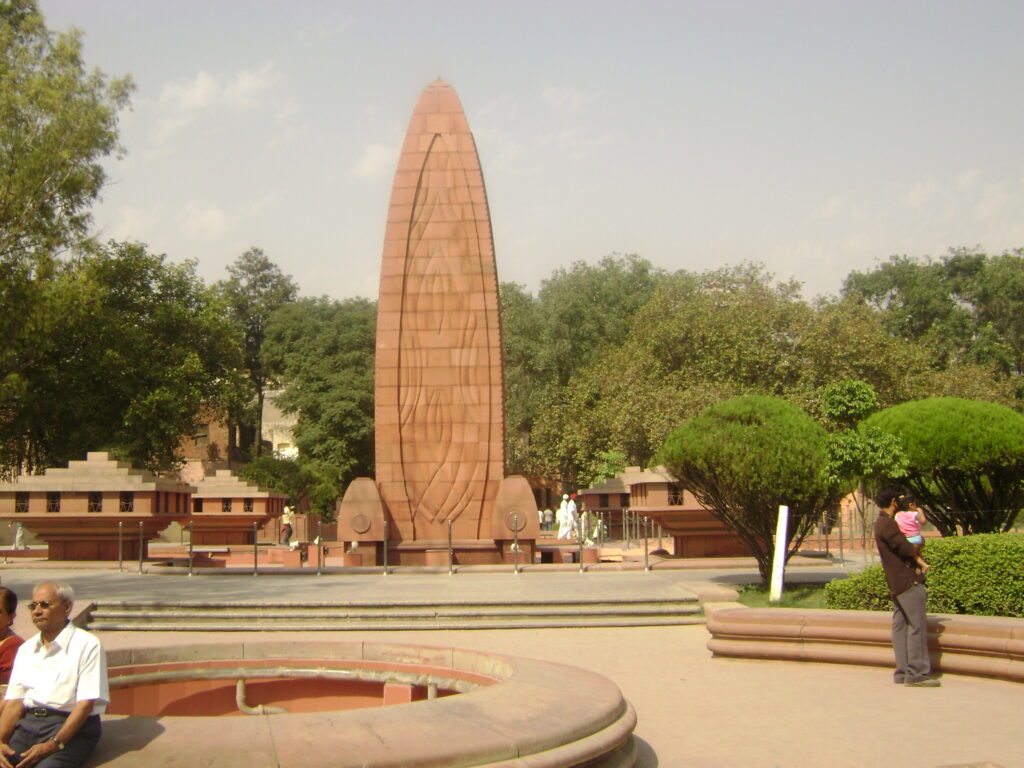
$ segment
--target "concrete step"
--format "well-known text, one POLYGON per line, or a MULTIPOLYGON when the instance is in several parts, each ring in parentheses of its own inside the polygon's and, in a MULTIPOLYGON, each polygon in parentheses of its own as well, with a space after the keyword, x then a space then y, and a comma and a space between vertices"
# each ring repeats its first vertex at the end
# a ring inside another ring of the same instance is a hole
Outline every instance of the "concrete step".
POLYGON ((222 622, 199 623, 182 621, 154 623, 113 622, 99 621, 88 626, 91 631, 203 631, 372 631, 490 629, 521 629, 652 626, 673 626, 705 623, 703 616, 655 617, 638 618, 624 617, 567 617, 556 619, 522 617, 518 619, 482 619, 478 621, 430 620, 414 621, 326 621, 318 623, 262 620, 244 625, 226 625, 222 622))
POLYGON ((631 626, 703 623, 700 603, 691 597, 677 600, 616 600, 523 601, 508 603, 396 603, 368 602, 356 603, 224 604, 204 602, 174 602, 98 603, 90 610, 88 628, 96 630, 180 631, 343 630, 575 627, 594 626, 631 626))

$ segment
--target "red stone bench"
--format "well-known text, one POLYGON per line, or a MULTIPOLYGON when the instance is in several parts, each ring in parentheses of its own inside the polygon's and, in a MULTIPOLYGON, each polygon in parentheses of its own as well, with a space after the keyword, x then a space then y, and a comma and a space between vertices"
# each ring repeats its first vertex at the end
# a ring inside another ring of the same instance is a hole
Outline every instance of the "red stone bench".
MULTIPOLYGON (((707 646, 716 656, 858 664, 888 667, 895 665, 891 644, 891 616, 890 612, 769 608, 747 608, 735 603, 705 604, 708 631, 712 634, 707 646)), ((1024 619, 940 614, 930 614, 929 619, 929 644, 933 669, 944 672, 984 676, 1024 682, 1024 619)))

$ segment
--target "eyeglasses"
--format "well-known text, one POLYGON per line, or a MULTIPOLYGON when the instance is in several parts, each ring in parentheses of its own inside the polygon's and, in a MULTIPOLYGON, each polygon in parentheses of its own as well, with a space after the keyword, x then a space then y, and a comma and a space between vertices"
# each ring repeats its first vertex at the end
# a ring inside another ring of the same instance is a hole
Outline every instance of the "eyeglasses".
POLYGON ((31 602, 28 603, 28 607, 30 611, 34 611, 37 608, 48 609, 56 605, 57 601, 45 601, 31 602))

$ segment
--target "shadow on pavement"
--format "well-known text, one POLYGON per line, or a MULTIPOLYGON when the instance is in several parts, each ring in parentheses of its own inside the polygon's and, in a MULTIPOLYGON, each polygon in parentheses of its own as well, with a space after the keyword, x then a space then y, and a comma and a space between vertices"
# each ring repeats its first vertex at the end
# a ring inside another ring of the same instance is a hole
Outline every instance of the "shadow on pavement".
POLYGON ((165 731, 164 727, 154 718, 129 716, 124 718, 112 719, 104 718, 102 737, 87 765, 96 768, 124 754, 141 751, 165 731))
POLYGON ((659 764, 657 756, 651 746, 644 740, 633 735, 637 746, 637 760, 635 764, 635 768, 656 768, 659 764))

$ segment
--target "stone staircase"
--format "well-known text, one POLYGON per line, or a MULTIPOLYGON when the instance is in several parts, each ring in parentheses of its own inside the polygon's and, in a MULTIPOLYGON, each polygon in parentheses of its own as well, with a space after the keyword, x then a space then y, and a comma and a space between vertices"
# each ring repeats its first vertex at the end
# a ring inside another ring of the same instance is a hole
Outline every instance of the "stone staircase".
POLYGON ((331 603, 205 602, 137 601, 127 602, 103 601, 94 603, 88 611, 87 629, 99 631, 302 631, 553 628, 676 625, 704 623, 700 601, 695 597, 687 595, 669 599, 589 599, 525 601, 394 602, 354 601, 331 603))

